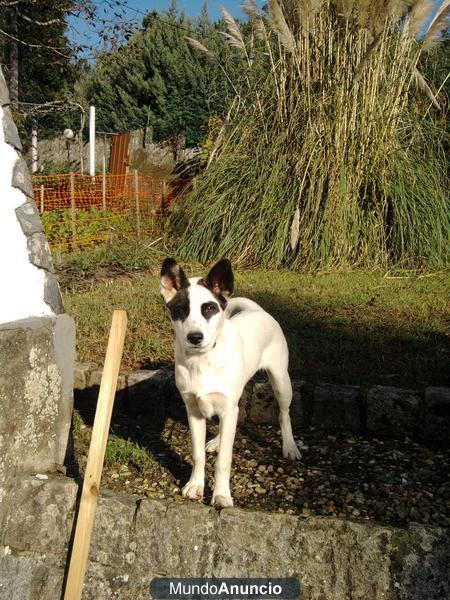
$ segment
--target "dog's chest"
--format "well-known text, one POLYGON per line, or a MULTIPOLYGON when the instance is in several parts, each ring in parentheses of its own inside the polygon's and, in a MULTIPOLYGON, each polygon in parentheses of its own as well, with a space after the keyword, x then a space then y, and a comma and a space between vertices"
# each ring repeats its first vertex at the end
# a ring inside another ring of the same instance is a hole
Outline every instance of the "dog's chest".
POLYGON ((223 377, 212 369, 210 365, 191 364, 188 366, 181 364, 177 364, 175 370, 177 387, 185 401, 195 402, 204 417, 210 418, 214 415, 220 415, 226 407, 227 399, 229 395, 226 384, 223 377))

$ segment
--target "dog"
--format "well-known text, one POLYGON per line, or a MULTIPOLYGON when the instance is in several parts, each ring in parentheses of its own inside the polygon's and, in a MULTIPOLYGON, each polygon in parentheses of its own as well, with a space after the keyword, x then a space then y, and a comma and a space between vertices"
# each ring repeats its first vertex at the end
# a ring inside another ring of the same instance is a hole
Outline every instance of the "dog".
POLYGON ((279 406, 283 456, 291 460, 302 458, 293 437, 289 409, 292 397, 292 386, 288 371, 288 348, 280 324, 256 303, 246 298, 232 298, 234 279, 230 261, 225 258, 213 266, 206 277, 187 278, 181 267, 170 257, 161 264, 161 292, 168 308, 175 333, 175 375, 176 385, 185 404, 191 434, 193 467, 190 478, 182 490, 182 495, 192 499, 203 498, 205 474, 205 451, 218 453, 215 468, 215 483, 211 504, 221 508, 233 506, 230 490, 230 475, 233 447, 238 417, 238 403, 247 382, 260 369, 266 370, 279 406), (206 444, 206 420, 214 416, 220 417, 219 435, 206 444))

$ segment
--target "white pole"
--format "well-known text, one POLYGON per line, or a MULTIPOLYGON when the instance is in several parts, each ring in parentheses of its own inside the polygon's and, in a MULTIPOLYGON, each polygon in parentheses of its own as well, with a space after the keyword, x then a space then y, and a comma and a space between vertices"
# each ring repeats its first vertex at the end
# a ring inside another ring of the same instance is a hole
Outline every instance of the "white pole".
POLYGON ((31 141, 31 147, 32 169, 32 173, 36 173, 38 169, 38 160, 37 137, 37 125, 34 120, 32 124, 31 141))
POLYGON ((90 105, 89 110, 89 163, 90 175, 95 177, 95 106, 90 105))

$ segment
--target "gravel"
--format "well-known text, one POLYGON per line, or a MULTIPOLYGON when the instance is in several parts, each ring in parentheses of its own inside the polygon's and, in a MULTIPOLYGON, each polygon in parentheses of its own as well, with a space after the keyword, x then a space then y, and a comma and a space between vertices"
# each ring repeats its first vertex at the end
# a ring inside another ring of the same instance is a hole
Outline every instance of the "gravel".
MULTIPOLYGON (((408 438, 401 440, 384 440, 342 432, 331 434, 314 428, 302 430, 296 440, 302 452, 302 459, 293 463, 282 458, 278 428, 269 426, 246 426, 238 427, 234 448, 231 487, 235 506, 268 511, 296 514, 306 518, 313 515, 374 521, 385 524, 404 525, 410 522, 443 526, 450 526, 450 483, 449 479, 450 451, 430 449, 408 438)), ((168 418, 152 430, 140 421, 139 429, 142 433, 138 443, 149 450, 153 458, 144 466, 122 461, 110 461, 105 465, 102 482, 104 487, 152 497, 170 499, 176 502, 191 502, 181 497, 181 488, 189 477, 191 461, 189 430, 184 422, 168 418)), ((209 504, 214 474, 215 455, 207 454, 207 477, 204 502, 209 504)), ((78 465, 82 475, 86 461, 87 446, 76 444, 78 465)), ((218 433, 218 424, 209 424, 208 439, 218 433)), ((134 424, 127 422, 127 427, 132 429, 134 424)))

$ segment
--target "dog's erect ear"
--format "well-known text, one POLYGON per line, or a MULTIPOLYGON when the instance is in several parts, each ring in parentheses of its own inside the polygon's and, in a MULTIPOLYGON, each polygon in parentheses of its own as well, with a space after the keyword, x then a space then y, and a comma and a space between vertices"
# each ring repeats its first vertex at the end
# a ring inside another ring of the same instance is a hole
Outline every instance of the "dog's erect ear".
POLYGON ((227 259, 223 259, 214 265, 208 274, 203 280, 204 283, 211 291, 217 295, 221 295, 227 298, 233 293, 234 285, 234 278, 230 261, 227 259))
POLYGON ((183 288, 187 288, 189 286, 189 282, 181 267, 177 264, 175 260, 171 258, 166 258, 162 264, 161 273, 161 282, 160 289, 166 303, 170 302, 179 290, 183 288))

